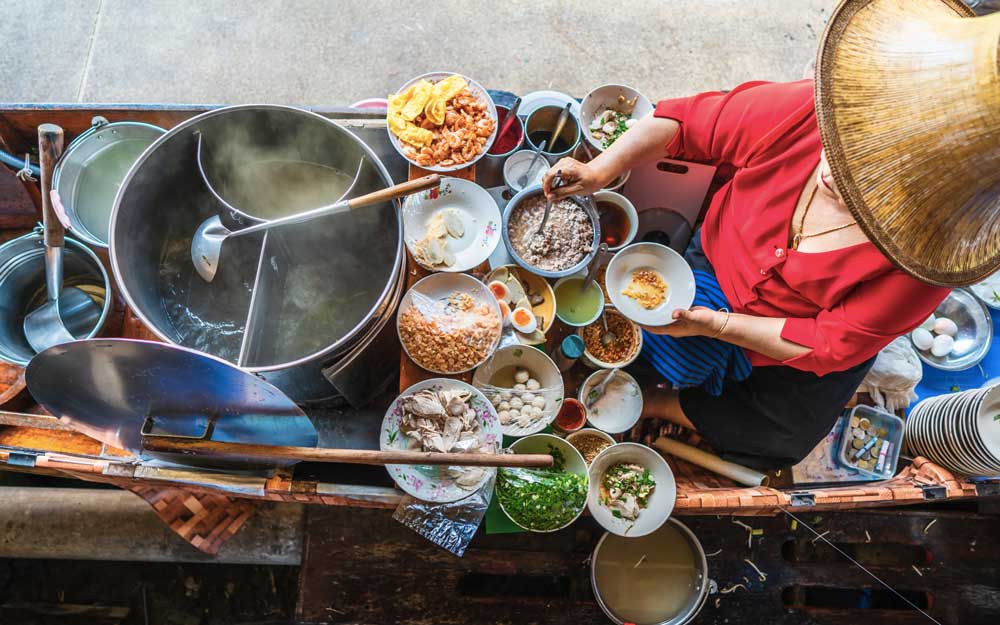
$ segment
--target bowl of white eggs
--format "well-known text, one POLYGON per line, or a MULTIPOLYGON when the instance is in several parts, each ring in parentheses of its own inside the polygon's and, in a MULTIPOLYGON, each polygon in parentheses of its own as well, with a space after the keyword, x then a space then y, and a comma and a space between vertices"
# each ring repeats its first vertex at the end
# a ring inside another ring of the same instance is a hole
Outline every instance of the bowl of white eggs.
POLYGON ((991 318, 987 307, 968 289, 954 289, 942 302, 931 316, 909 335, 922 361, 938 369, 949 371, 965 370, 978 364, 988 352, 991 346, 993 330, 991 318))

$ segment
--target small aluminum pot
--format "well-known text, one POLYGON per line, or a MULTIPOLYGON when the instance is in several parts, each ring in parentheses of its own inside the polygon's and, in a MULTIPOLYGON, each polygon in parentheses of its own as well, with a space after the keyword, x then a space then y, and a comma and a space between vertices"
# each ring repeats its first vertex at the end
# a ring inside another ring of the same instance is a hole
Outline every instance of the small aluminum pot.
MULTIPOLYGON (((694 555, 695 565, 698 573, 694 588, 685 606, 674 616, 656 625, 685 625, 691 622, 698 614, 706 602, 709 592, 708 564, 704 549, 695 535, 688 527, 676 519, 671 517, 658 532, 663 530, 671 525, 685 538, 694 555)), ((601 549, 609 537, 615 536, 607 531, 598 542, 591 557, 591 582, 594 595, 599 605, 609 619, 618 625, 624 625, 625 621, 620 617, 606 604, 598 586, 596 571, 596 566, 601 549)), ((642 540, 638 538, 628 540, 642 540)))
POLYGON ((589 196, 584 197, 572 196, 568 198, 579 205, 586 213, 592 222, 594 234, 592 246, 590 250, 581 261, 569 268, 558 271, 550 271, 537 268, 530 264, 517 253, 511 243, 509 229, 509 220, 515 209, 526 200, 542 195, 542 185, 534 185, 526 188, 516 194, 508 203, 503 213, 502 236, 504 244, 511 257, 518 265, 531 272, 544 277, 556 279, 572 275, 585 269, 596 254, 600 239, 600 228, 598 214, 592 200, 589 196))
POLYGON ((128 121, 109 123, 107 119, 99 116, 93 118, 92 126, 73 140, 60 159, 53 173, 52 188, 59 194, 53 197, 54 206, 64 226, 78 239, 89 245, 100 248, 108 248, 110 216, 114 205, 114 196, 131 166, 144 150, 166 131, 162 128, 144 123, 128 121), (100 198, 103 194, 107 206, 93 206, 84 199, 88 194, 100 198), (99 179, 94 177, 98 168, 103 168, 99 179))
MULTIPOLYGON (((558 106, 544 106, 533 111, 526 117, 525 126, 526 146, 536 150, 538 146, 530 137, 532 133, 542 131, 550 135, 558 121, 563 108, 558 106)), ((559 136, 569 144, 568 148, 558 151, 553 151, 551 139, 542 154, 551 164, 555 164, 558 160, 566 156, 570 156, 576 149, 582 138, 579 121, 571 112, 559 136)))
MULTIPOLYGON (((0 359, 14 365, 25 366, 35 354, 25 337, 23 327, 24 318, 32 310, 44 302, 47 297, 45 275, 45 246, 39 229, 0 246, 0 359)), ((92 338, 98 335, 104 326, 110 310, 112 298, 111 284, 105 268, 94 252, 79 242, 67 236, 63 255, 64 271, 64 285, 79 287, 93 297, 101 307, 101 314, 96 325, 87 336, 78 338, 92 338)))

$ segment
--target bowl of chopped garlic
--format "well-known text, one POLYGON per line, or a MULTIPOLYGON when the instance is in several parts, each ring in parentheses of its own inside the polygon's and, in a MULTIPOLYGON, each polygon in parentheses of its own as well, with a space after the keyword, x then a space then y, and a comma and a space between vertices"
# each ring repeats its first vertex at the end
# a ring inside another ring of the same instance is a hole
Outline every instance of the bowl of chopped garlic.
POLYGON ((693 272, 682 256, 667 246, 654 243, 644 242, 630 245, 617 253, 609 263, 606 273, 607 292, 615 308, 632 321, 645 326, 662 326, 673 323, 673 310, 690 308, 694 299, 695 285, 693 272))

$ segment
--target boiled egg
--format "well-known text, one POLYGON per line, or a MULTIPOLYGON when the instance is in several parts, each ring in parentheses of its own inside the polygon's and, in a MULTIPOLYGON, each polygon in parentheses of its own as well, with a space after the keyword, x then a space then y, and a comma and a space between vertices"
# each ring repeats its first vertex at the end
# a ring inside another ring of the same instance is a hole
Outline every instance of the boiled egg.
POLYGON ((939 335, 945 335, 953 337, 957 334, 957 324, 952 320, 946 317, 940 317, 935 320, 933 327, 934 332, 939 335))
POLYGON ((919 327, 912 332, 911 337, 914 344, 919 350, 925 351, 931 349, 934 342, 934 337, 929 330, 919 327))
POLYGON ((511 310, 505 299, 499 299, 498 302, 501 313, 501 317, 503 325, 508 325, 510 322, 510 316, 511 310))
POLYGON ((951 335, 942 334, 935 337, 931 349, 931 353, 936 357, 944 357, 951 353, 954 345, 954 340, 951 335))
POLYGON ((510 315, 511 323, 516 330, 525 334, 533 333, 537 327, 537 320, 533 313, 525 307, 518 307, 513 310, 510 315))
POLYGON ((506 284, 500 281, 491 281, 487 286, 496 298, 497 300, 502 301, 508 300, 510 293, 506 284))
POLYGON ((932 313, 919 327, 923 329, 928 331, 932 331, 936 320, 936 316, 932 313))

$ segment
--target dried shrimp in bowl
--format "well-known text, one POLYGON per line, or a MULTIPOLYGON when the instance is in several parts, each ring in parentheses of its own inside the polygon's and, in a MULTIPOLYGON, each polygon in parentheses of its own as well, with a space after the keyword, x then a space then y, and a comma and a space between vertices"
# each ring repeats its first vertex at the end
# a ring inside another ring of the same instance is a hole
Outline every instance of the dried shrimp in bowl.
POLYGON ((401 87, 397 94, 389 96, 387 118, 390 140, 399 153, 411 163, 427 170, 439 172, 453 171, 473 164, 488 151, 496 135, 498 118, 495 106, 487 91, 478 83, 458 74, 435 72, 415 78, 401 87))

